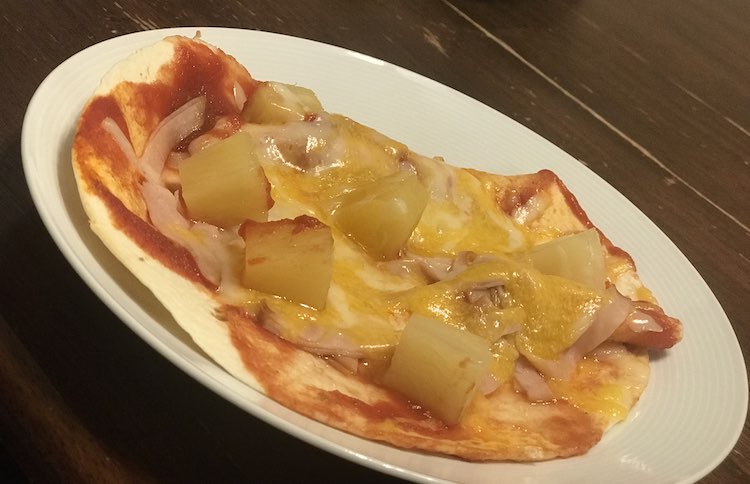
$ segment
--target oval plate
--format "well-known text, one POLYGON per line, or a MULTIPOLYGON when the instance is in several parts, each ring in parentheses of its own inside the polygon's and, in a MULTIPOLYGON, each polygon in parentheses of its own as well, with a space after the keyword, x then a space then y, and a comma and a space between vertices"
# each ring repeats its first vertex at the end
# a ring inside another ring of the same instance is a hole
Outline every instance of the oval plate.
POLYGON ((747 375, 741 351, 729 321, 710 289, 685 257, 651 221, 617 191, 569 155, 515 121, 454 90, 409 71, 359 53, 306 40, 264 32, 216 28, 186 28, 142 32, 108 40, 76 54, 56 68, 39 87, 31 101, 24 120, 22 146, 24 169, 31 194, 45 225, 66 258, 101 300, 144 340, 192 377, 248 412, 290 434, 347 459, 402 478, 425 481, 519 482, 581 482, 601 475, 612 481, 653 482, 693 482, 708 473, 726 457, 739 437, 746 416, 748 399, 747 375), (329 111, 343 113, 409 145, 414 150, 429 156, 441 155, 451 164, 506 174, 526 173, 545 168, 555 171, 573 192, 596 225, 616 244, 626 249, 638 263, 643 280, 657 294, 664 309, 684 322, 685 338, 679 345, 653 359, 651 383, 627 420, 611 429, 597 446, 584 456, 540 463, 471 463, 450 458, 401 450, 346 434, 294 413, 234 379, 196 349, 156 300, 117 262, 90 231, 78 197, 71 166, 70 148, 78 115, 107 69, 136 50, 174 34, 193 36, 200 29, 203 39, 234 55, 256 78, 296 83, 313 89, 329 111))

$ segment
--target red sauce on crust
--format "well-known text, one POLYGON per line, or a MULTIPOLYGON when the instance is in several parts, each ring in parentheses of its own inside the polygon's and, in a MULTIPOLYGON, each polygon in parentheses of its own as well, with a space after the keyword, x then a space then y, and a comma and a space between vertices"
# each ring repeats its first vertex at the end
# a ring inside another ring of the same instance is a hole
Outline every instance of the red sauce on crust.
POLYGON ((79 149, 86 147, 87 153, 107 160, 113 175, 119 179, 127 179, 126 175, 133 171, 130 161, 112 137, 102 126, 102 121, 107 118, 113 119, 125 136, 129 138, 129 131, 121 110, 115 99, 108 97, 97 97, 91 102, 82 115, 79 121, 78 134, 75 140, 75 147, 79 149))
MULTIPOLYGON (((240 355, 243 363, 271 398, 306 415, 334 425, 345 417, 347 421, 354 415, 359 415, 369 426, 383 424, 387 421, 410 431, 429 436, 439 435, 444 438, 456 438, 466 432, 460 426, 448 427, 437 419, 431 417, 430 413, 389 389, 380 388, 381 398, 373 403, 369 403, 336 390, 329 391, 318 388, 314 383, 293 382, 303 388, 290 393, 290 372, 296 372, 294 356, 304 352, 292 344, 259 326, 253 316, 239 308, 225 305, 222 309, 222 320, 226 321, 232 343, 240 355)), ((349 378, 357 379, 356 375, 349 378)))
POLYGON ((192 255, 185 248, 166 237, 153 227, 125 207, 123 203, 98 181, 94 180, 91 187, 96 194, 108 207, 114 226, 145 250, 154 258, 173 271, 194 282, 202 285, 210 289, 216 288, 203 277, 192 255))
POLYGON ((230 70, 236 65, 228 63, 223 52, 219 55, 209 47, 199 43, 177 41, 175 48, 175 53, 171 62, 161 67, 158 77, 159 81, 154 83, 137 85, 137 97, 147 100, 141 104, 162 119, 190 100, 205 94, 207 100, 204 127, 197 131, 202 133, 209 127, 213 126, 217 118, 223 116, 238 116, 240 111, 236 104, 234 96, 234 82, 238 81, 249 99, 258 85, 243 68, 243 77, 230 70))
POLYGON ((296 351, 295 347, 281 338, 259 326, 252 314, 237 307, 226 305, 221 307, 222 320, 227 322, 233 344, 239 351, 243 361, 259 379, 264 388, 272 386, 279 377, 279 373, 283 370, 283 362, 296 351))
POLYGON ((558 187, 563 195, 567 204, 571 211, 582 224, 588 228, 593 227, 593 224, 588 217, 576 198, 558 176, 549 170, 543 170, 539 172, 539 174, 546 172, 544 177, 554 177, 554 182, 558 187))
POLYGON ((580 205, 575 197, 568 189, 559 177, 554 172, 544 169, 534 174, 517 176, 510 184, 507 188, 498 192, 496 196, 497 203, 501 210, 511 216, 515 210, 524 205, 535 195, 541 192, 548 190, 550 186, 557 185, 573 215, 586 227, 593 227, 592 223, 580 205))
MULTIPOLYGON (((232 342, 239 353, 244 364, 271 397, 293 408, 298 408, 291 400, 287 390, 289 379, 285 370, 296 364, 291 360, 295 353, 303 352, 292 344, 260 326, 252 314, 237 307, 227 305, 222 307, 222 320, 226 320, 232 342)), ((358 399, 347 396, 335 390, 326 392, 310 386, 310 390, 324 397, 321 401, 319 408, 311 409, 307 413, 325 412, 336 407, 347 407, 369 417, 375 417, 380 420, 397 416, 428 418, 413 407, 402 398, 392 401, 380 402, 372 406, 358 399)))
POLYGON ((93 98, 82 114, 73 146, 77 167, 85 188, 97 196, 108 208, 115 226, 148 253, 167 267, 190 280, 210 288, 214 288, 201 274, 193 257, 185 248, 167 238, 146 222, 145 205, 141 199, 139 184, 144 179, 109 133, 102 126, 102 121, 110 117, 119 127, 127 138, 132 139, 120 103, 127 103, 127 116, 131 117, 148 132, 152 132, 159 122, 188 101, 202 95, 206 96, 207 103, 204 130, 223 115, 235 119, 227 124, 229 130, 240 125, 239 111, 233 94, 236 81, 250 98, 258 83, 239 64, 226 60, 232 58, 220 51, 216 52, 206 45, 176 39, 173 59, 160 68, 156 81, 148 84, 127 82, 119 84, 109 95, 93 98), (118 195, 112 193, 116 187, 118 195), (119 197, 126 197, 125 203, 119 197))
MULTIPOLYGON (((452 453, 458 449, 471 455, 473 460, 494 459, 498 446, 508 452, 510 459, 527 460, 526 449, 519 445, 532 435, 531 442, 547 439, 563 450, 563 455, 578 455, 590 449, 601 437, 602 430, 593 423, 592 417, 572 407, 566 401, 548 403, 560 409, 551 416, 541 413, 542 421, 530 420, 527 427, 521 427, 512 419, 508 421, 484 419, 477 423, 489 435, 500 435, 508 439, 507 443, 496 442, 484 448, 481 435, 476 435, 476 428, 472 424, 447 426, 424 409, 391 390, 379 388, 376 397, 366 397, 371 403, 337 390, 323 390, 314 381, 308 382, 298 374, 300 368, 308 367, 308 363, 300 363, 297 359, 303 351, 261 327, 251 314, 237 307, 225 306, 221 311, 220 320, 226 323, 231 340, 249 374, 253 375, 268 396, 297 412, 336 427, 377 440, 396 441, 403 447, 421 447, 424 442, 433 442, 427 447, 433 450, 452 453)), ((357 376, 347 376, 355 381, 357 376)))
MULTIPOLYGON (((548 189, 553 185, 557 186, 573 216, 586 228, 590 228, 594 226, 577 199, 558 176, 552 171, 545 169, 534 174, 518 176, 506 189, 497 192, 496 200, 500 209, 508 215, 512 215, 515 210, 525 204, 535 195, 548 189)), ((610 255, 624 259, 635 268, 632 258, 627 252, 613 244, 602 232, 597 229, 605 249, 610 255)))
MULTIPOLYGON (((585 227, 590 228, 594 226, 579 203, 576 198, 559 178, 555 175, 555 182, 558 186, 565 199, 567 204, 571 211, 576 217, 585 227)), ((614 244, 597 228, 601 240, 605 249, 610 255, 624 259, 635 269, 635 264, 629 253, 614 244)))
POLYGON ((636 271, 635 263, 630 254, 623 249, 615 245, 597 228, 598 233, 603 246, 607 253, 615 257, 623 259, 636 271))

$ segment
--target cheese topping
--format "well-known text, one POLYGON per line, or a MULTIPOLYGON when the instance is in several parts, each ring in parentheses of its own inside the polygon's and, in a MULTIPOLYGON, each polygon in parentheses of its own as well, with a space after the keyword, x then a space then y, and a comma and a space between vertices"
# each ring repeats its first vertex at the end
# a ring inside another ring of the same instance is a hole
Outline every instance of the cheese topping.
POLYGON ((289 218, 304 214, 314 216, 330 227, 334 236, 334 263, 327 305, 322 309, 313 309, 272 295, 237 287, 222 292, 230 302, 241 302, 264 319, 274 316, 270 328, 286 339, 324 354, 347 353, 374 359, 391 352, 409 315, 418 312, 491 339, 495 361, 493 372, 497 380, 506 382, 512 373, 512 364, 520 352, 554 360, 586 330, 595 311, 606 301, 597 291, 561 278, 544 275, 524 263, 508 258, 508 254, 522 253, 536 243, 533 233, 499 210, 491 194, 470 172, 449 167, 440 160, 422 157, 370 129, 341 116, 324 114, 312 121, 297 121, 275 126, 245 124, 242 129, 253 137, 275 203, 269 218, 289 218), (395 274, 383 264, 372 259, 334 225, 331 215, 335 198, 362 184, 405 169, 412 169, 430 188, 430 199, 405 248, 406 252, 450 259, 466 252, 485 254, 485 261, 471 266, 450 279, 430 284, 417 274, 395 274), (502 287, 503 301, 493 307, 481 307, 466 301, 468 291, 492 281, 502 287), (313 343, 334 340, 345 348, 313 343))
MULTIPOLYGON (((245 124, 239 129, 251 137, 258 160, 271 187, 270 196, 274 203, 268 214, 270 220, 293 218, 309 214, 330 228, 334 243, 331 281, 325 306, 317 309, 240 285, 242 265, 229 272, 225 266, 213 273, 221 274, 218 295, 229 304, 245 306, 267 329, 309 351, 324 356, 377 360, 391 356, 407 320, 415 313, 428 316, 486 339, 495 361, 489 366, 495 380, 501 383, 512 379, 515 360, 522 354, 534 359, 555 360, 589 328, 597 311, 610 301, 599 291, 568 279, 543 274, 533 268, 522 254, 544 240, 499 209, 493 193, 469 171, 449 167, 440 159, 423 157, 392 140, 343 116, 320 113, 313 119, 275 124, 245 124), (423 263, 423 270, 393 271, 393 264, 374 259, 337 227, 333 215, 342 196, 367 183, 404 171, 412 171, 428 190, 429 200, 401 253, 412 254, 423 263), (425 270, 439 260, 440 270, 425 270)), ((223 249, 212 243, 215 260, 237 260, 237 244, 223 249)), ((576 401, 571 389, 559 384, 551 389, 576 401)), ((202 136, 201 146, 211 146, 210 132, 202 136)), ((190 238, 200 237, 201 232, 193 231, 190 238)), ((180 233, 163 229, 167 235, 180 233)))

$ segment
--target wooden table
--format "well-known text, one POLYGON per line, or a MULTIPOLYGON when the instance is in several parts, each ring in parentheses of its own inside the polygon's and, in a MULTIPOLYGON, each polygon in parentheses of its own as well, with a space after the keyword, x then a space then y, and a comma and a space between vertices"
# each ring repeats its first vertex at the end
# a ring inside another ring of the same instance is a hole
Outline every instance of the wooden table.
MULTIPOLYGON (((465 93, 505 113, 555 143, 608 181, 641 209, 675 242, 707 281, 728 314, 746 355, 750 352, 750 72, 750 3, 743 0, 583 1, 499 1, 455 0, 352 2, 341 0, 298 2, 260 1, 135 1, 25 2, 5 1, 0 21, 5 39, 0 46, 0 158, 0 269, 0 442, 19 470, 8 474, 40 481, 111 481, 228 482, 255 479, 384 479, 381 475, 318 450, 261 423, 192 380, 136 336, 103 305, 67 264, 43 227, 28 193, 21 165, 20 134, 25 107, 37 86, 57 64, 98 41, 138 30, 187 25, 217 25, 279 32, 346 47, 411 69, 465 93)), ((750 430, 747 425, 735 449, 704 482, 738 482, 750 479, 750 430)))

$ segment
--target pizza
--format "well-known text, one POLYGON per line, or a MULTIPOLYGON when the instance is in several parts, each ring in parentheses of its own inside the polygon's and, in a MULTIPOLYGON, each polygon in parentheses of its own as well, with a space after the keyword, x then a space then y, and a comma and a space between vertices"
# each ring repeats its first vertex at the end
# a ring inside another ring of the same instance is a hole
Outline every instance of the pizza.
POLYGON ((452 166, 439 157, 428 157, 341 114, 327 112, 313 91, 300 86, 254 79, 235 58, 197 37, 169 37, 119 62, 107 73, 81 113, 72 147, 72 164, 82 204, 94 231, 104 244, 158 299, 207 355, 234 377, 298 413, 355 435, 400 447, 472 460, 534 461, 585 454, 612 425, 625 419, 649 382, 648 350, 670 348, 683 337, 680 320, 667 316, 639 278, 633 259, 598 230, 561 180, 552 171, 506 176, 452 166))

